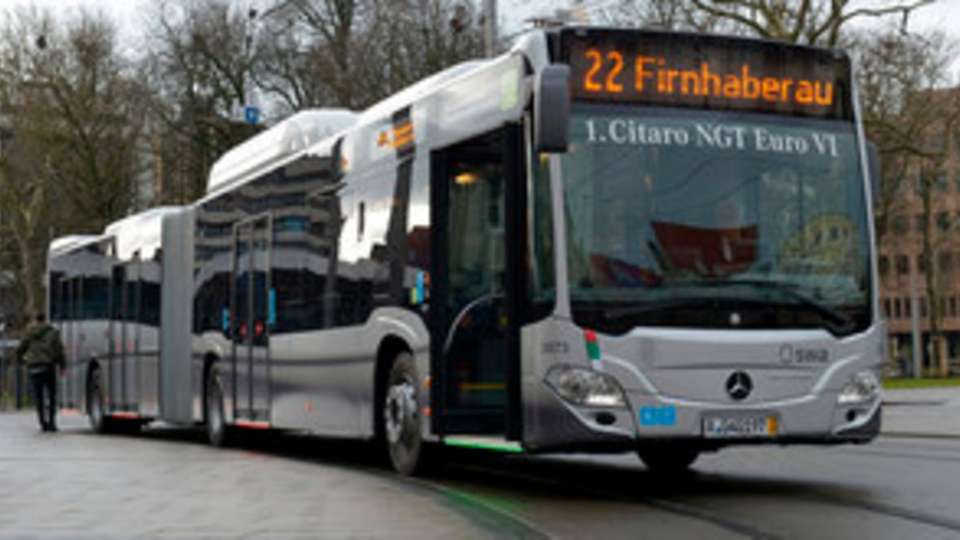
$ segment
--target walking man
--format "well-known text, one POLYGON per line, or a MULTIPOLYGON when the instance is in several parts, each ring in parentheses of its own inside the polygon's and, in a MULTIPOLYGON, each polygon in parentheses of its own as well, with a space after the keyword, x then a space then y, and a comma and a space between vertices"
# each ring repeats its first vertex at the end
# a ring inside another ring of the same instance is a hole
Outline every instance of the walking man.
POLYGON ((29 371, 34 398, 42 431, 57 431, 55 418, 57 406, 56 396, 57 370, 65 368, 65 357, 60 334, 56 328, 45 322, 42 313, 37 313, 31 322, 27 334, 17 349, 17 358, 29 371))

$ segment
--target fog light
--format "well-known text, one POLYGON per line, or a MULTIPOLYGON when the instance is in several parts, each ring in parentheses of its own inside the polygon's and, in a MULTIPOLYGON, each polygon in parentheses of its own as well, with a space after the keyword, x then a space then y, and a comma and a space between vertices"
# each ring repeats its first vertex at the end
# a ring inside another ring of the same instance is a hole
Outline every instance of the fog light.
POLYGON ((546 379, 548 384, 565 400, 577 405, 615 407, 625 406, 626 402, 623 392, 618 382, 611 376, 601 372, 585 368, 566 366, 555 366, 548 374, 546 379))
POLYGON ((844 386, 838 397, 838 404, 847 405, 862 403, 870 401, 876 398, 880 392, 880 383, 874 374, 869 371, 861 371, 852 377, 850 381, 844 386))

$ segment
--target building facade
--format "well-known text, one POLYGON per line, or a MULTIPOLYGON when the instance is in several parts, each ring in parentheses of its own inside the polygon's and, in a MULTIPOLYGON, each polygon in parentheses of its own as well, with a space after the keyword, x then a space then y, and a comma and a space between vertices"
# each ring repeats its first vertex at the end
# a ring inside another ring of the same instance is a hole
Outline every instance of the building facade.
MULTIPOLYGON (((931 124, 925 147, 933 150, 926 156, 911 155, 902 164, 892 160, 884 164, 886 177, 892 187, 883 195, 892 199, 879 204, 877 225, 880 242, 878 259, 882 309, 888 321, 889 342, 888 355, 892 371, 910 375, 913 362, 912 342, 914 329, 913 314, 917 314, 916 329, 920 336, 924 370, 926 375, 941 375, 945 369, 955 373, 960 369, 960 143, 956 133, 960 122, 944 120, 940 125, 931 124), (937 319, 943 339, 940 345, 945 361, 941 362, 933 349, 938 346, 931 338, 932 317, 937 319)), ((937 101, 958 90, 932 92, 930 97, 937 101)))

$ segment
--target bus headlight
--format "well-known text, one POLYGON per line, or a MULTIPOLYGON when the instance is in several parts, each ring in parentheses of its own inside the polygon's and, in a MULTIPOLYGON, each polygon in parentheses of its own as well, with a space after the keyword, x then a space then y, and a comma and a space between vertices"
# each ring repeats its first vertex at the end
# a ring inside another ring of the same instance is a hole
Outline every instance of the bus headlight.
POLYGON ((556 366, 549 371, 546 378, 548 384, 565 400, 574 404, 579 405, 602 407, 622 407, 627 404, 622 389, 617 381, 611 376, 601 372, 585 368, 569 366, 556 366))
POLYGON ((861 371, 852 377, 850 381, 843 387, 838 397, 838 404, 843 405, 859 404, 870 401, 877 397, 880 391, 880 383, 874 374, 869 371, 861 371))

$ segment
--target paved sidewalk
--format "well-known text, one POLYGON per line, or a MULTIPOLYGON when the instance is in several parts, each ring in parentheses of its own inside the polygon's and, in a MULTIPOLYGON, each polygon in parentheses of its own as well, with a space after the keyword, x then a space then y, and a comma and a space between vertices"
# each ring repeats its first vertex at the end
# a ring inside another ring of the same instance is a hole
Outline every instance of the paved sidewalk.
POLYGON ((932 388, 901 390, 884 391, 884 405, 882 434, 890 436, 960 437, 960 386, 949 388, 932 388))
POLYGON ((506 515, 449 490, 444 492, 425 483, 401 478, 364 458, 364 445, 330 440, 303 440, 261 437, 239 448, 218 449, 208 446, 198 432, 161 427, 138 436, 93 435, 82 416, 63 416, 59 434, 40 433, 32 412, 0 414, 0 503, 0 538, 94 540, 141 538, 184 539, 216 538, 305 540, 319 538, 440 538, 498 538, 505 531, 522 536, 525 529, 506 515))

